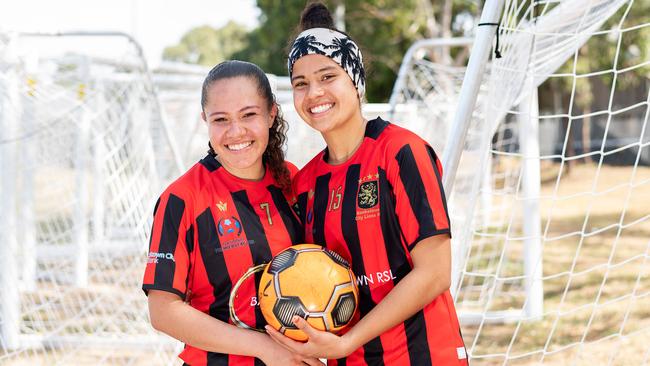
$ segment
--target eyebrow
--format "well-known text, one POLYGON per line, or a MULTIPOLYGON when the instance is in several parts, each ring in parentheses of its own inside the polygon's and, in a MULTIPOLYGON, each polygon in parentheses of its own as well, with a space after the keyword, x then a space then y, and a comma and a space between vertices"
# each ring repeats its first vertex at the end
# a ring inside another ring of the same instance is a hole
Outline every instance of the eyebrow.
MULTIPOLYGON (((326 66, 312 73, 315 74, 321 73, 327 71, 334 70, 337 68, 334 66, 326 66)), ((295 79, 306 78, 302 75, 298 75, 291 78, 292 83, 295 79)))
MULTIPOLYGON (((260 109, 261 107, 257 105, 250 105, 242 108, 238 111, 240 113, 250 109, 260 109)), ((217 111, 216 111, 209 114, 208 117, 212 117, 216 115, 223 114, 228 114, 227 112, 217 111)))

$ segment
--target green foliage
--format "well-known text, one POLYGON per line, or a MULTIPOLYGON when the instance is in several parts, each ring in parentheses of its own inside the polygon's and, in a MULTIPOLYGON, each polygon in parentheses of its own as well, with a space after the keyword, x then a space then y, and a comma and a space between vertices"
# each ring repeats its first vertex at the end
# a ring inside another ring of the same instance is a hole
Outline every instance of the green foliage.
POLYGON ((347 31, 359 44, 364 54, 367 71, 367 100, 371 102, 383 102, 388 100, 403 57, 408 48, 424 33, 425 19, 418 21, 413 17, 417 9, 416 1, 410 0, 386 0, 382 1, 346 1, 346 23, 347 31))
MULTIPOLYGON (((468 30, 463 27, 479 12, 477 2, 465 0, 325 0, 333 14, 338 4, 344 5, 346 31, 359 45, 363 52, 367 78, 367 99, 371 102, 388 101, 403 56, 413 42, 425 38, 462 35, 468 30)), ((267 72, 279 75, 287 75, 286 65, 289 42, 298 34, 297 28, 306 0, 257 0, 257 5, 261 11, 259 27, 249 32, 235 23, 230 23, 218 30, 207 26, 195 28, 186 33, 178 44, 165 49, 163 59, 210 66, 222 60, 232 58, 255 62, 267 72)), ((462 64, 466 62, 466 55, 461 55, 453 62, 462 64)), ((452 58, 457 55, 450 53, 452 58)))
POLYGON ((246 44, 245 38, 248 32, 246 28, 243 26, 231 21, 219 29, 215 29, 207 25, 194 28, 189 31, 182 37, 180 42, 176 45, 165 48, 163 52, 163 59, 165 60, 199 64, 206 66, 212 66, 219 62, 228 59, 234 53, 244 48, 246 44))
POLYGON ((245 60, 255 63, 268 73, 279 75, 287 75, 287 45, 290 37, 299 22, 300 16, 305 3, 305 0, 258 0, 257 5, 261 11, 260 24, 258 28, 248 34, 247 38, 248 46, 233 55, 233 58, 245 60))
MULTIPOLYGON (((402 59, 409 46, 418 39, 442 35, 445 30, 438 24, 438 29, 427 29, 427 13, 422 4, 430 6, 429 11, 439 17, 444 13, 442 1, 415 0, 331 0, 325 2, 333 14, 337 5, 343 1, 345 8, 345 19, 346 31, 359 45, 363 52, 367 78, 367 89, 366 98, 371 102, 388 101, 402 59)), ((232 56, 235 58, 244 59, 258 64, 266 71, 274 74, 287 75, 286 63, 289 43, 296 36, 301 13, 305 5, 306 0, 258 0, 257 4, 261 11, 260 26, 248 35, 246 47, 232 56)), ((457 35, 463 32, 462 28, 455 29, 454 19, 457 14, 475 14, 477 10, 475 2, 463 0, 448 0, 453 2, 453 15, 446 34, 457 35)), ((440 19, 437 23, 443 23, 440 19)))
POLYGON ((591 110, 594 102, 593 93, 596 88, 615 89, 615 97, 624 91, 638 87, 650 79, 650 66, 641 66, 650 59, 650 0, 638 0, 633 2, 630 8, 625 4, 611 17, 606 21, 601 30, 606 32, 592 36, 579 50, 576 56, 571 58, 559 69, 557 73, 576 74, 577 78, 558 78, 552 82, 556 85, 544 84, 540 93, 562 93, 562 99, 568 101, 575 85, 574 103, 582 110, 591 110), (614 78, 616 74, 616 82, 614 86, 614 78))

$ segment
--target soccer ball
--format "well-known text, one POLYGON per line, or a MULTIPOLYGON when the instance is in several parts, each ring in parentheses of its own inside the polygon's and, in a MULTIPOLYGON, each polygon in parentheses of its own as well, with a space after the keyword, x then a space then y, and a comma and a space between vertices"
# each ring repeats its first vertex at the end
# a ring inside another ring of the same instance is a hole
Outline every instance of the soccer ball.
POLYGON ((261 277, 258 293, 259 304, 263 315, 267 323, 285 335, 295 340, 306 341, 308 336, 290 321, 295 314, 303 318, 314 328, 335 333, 345 328, 353 318, 358 306, 358 291, 355 277, 347 261, 338 254, 321 246, 312 244, 300 244, 288 248, 277 254, 265 268, 261 277))

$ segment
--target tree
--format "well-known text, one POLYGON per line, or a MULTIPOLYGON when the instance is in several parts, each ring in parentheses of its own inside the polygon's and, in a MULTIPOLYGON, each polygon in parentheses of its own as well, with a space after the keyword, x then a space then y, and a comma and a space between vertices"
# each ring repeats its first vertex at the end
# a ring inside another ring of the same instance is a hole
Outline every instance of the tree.
POLYGON ((245 60, 255 63, 268 73, 279 75, 287 75, 287 43, 289 42, 290 34, 295 35, 293 31, 298 23, 305 1, 301 0, 258 0, 257 5, 261 11, 258 27, 246 36, 247 46, 234 54, 233 58, 245 60))
MULTIPOLYGON (((330 0, 325 2, 334 14, 336 9, 345 10, 344 17, 345 30, 360 46, 365 58, 364 62, 369 80, 367 84, 367 99, 371 102, 386 101, 390 95, 404 54, 410 45, 417 40, 430 37, 462 35, 466 30, 458 19, 469 14, 476 14, 476 3, 460 0, 446 0, 441 6, 437 0, 330 0)), ((257 4, 261 11, 259 28, 249 34, 247 38, 248 45, 233 56, 256 63, 268 72, 280 75, 286 75, 287 43, 299 33, 295 30, 306 0, 258 0, 257 4)), ((439 54, 434 54, 430 57, 439 61, 442 56, 457 64, 465 64, 468 55, 454 54, 448 50, 444 50, 439 54)))
POLYGON ((189 31, 183 36, 178 44, 164 49, 163 56, 164 60, 174 61, 204 65, 205 66, 212 66, 219 62, 228 59, 236 52, 242 49, 246 46, 246 37, 248 30, 243 26, 230 20, 224 27, 216 29, 206 25, 194 28, 189 31))
MULTIPOLYGON (((577 52, 576 56, 569 59, 556 73, 563 74, 576 74, 573 78, 557 78, 541 85, 539 93, 540 97, 540 107, 553 110, 555 114, 570 112, 571 116, 584 115, 581 122, 582 130, 580 136, 580 153, 586 153, 600 148, 591 144, 592 117, 589 115, 594 111, 601 111, 610 107, 595 99, 594 95, 606 93, 608 100, 611 92, 614 104, 624 103, 626 92, 643 86, 650 78, 650 73, 648 67, 639 67, 650 59, 650 27, 638 27, 638 25, 650 23, 650 0, 634 1, 630 9, 626 3, 611 17, 606 21, 600 30, 610 30, 611 32, 595 35, 588 40, 577 52), (573 102, 571 111, 567 111, 566 106, 557 105, 563 100, 573 102)), ((576 152, 573 146, 575 129, 570 129, 567 144, 567 156, 574 156, 576 152)), ((565 166, 570 169, 575 160, 569 160, 565 166)), ((561 129, 566 130, 569 126, 568 120, 561 129)), ((583 163, 591 159, 584 158, 583 163)))

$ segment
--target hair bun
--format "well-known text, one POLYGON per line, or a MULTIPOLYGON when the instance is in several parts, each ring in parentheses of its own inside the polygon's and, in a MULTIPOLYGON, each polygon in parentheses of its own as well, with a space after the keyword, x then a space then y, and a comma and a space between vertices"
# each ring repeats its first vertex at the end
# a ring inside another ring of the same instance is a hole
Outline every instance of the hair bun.
POLYGON ((323 3, 319 2, 312 2, 307 5, 303 11, 301 15, 300 25, 303 31, 308 29, 315 28, 327 28, 334 29, 334 24, 333 19, 328 9, 323 3))

